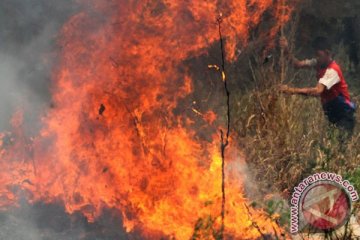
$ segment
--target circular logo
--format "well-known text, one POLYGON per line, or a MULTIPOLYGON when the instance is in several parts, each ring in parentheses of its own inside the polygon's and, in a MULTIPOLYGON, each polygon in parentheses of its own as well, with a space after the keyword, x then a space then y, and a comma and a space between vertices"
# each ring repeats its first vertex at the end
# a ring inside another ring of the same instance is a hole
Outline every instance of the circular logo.
POLYGON ((350 215, 351 203, 348 195, 341 187, 336 185, 329 182, 320 182, 307 190, 305 193, 301 203, 301 207, 304 218, 307 222, 309 224, 313 227, 320 230, 332 230, 342 226, 348 219, 350 215))

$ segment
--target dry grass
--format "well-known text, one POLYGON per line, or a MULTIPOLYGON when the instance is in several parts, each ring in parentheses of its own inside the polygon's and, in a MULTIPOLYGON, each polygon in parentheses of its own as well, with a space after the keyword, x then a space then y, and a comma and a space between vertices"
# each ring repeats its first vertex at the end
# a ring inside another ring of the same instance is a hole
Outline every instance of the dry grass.
MULTIPOLYGON (((277 89, 281 80, 279 63, 280 56, 276 56, 268 63, 263 65, 263 59, 254 59, 248 63, 252 73, 252 80, 254 87, 250 91, 232 96, 232 110, 233 122, 232 127, 240 143, 240 147, 246 154, 247 160, 255 179, 259 182, 264 193, 278 191, 290 190, 305 177, 315 172, 322 170, 330 171, 351 177, 360 190, 360 170, 356 170, 360 162, 360 126, 356 127, 352 138, 345 144, 341 144, 339 140, 342 132, 330 125, 325 117, 318 98, 295 95, 291 96, 279 93, 277 89)), ((306 70, 297 70, 286 64, 286 83, 295 86, 314 86, 316 82, 314 72, 306 70)), ((347 56, 345 46, 341 44, 335 48, 336 60, 343 68, 344 73, 349 73, 351 65, 347 56)), ((360 105, 360 89, 357 89, 357 81, 350 74, 346 74, 353 100, 360 105)), ((293 45, 298 18, 296 16, 289 28, 288 35, 291 49, 296 49, 293 45)), ((358 110, 355 117, 360 121, 360 110, 358 110)))
MULTIPOLYGON (((301 181, 306 175, 322 170, 330 171, 346 175, 359 165, 360 159, 360 133, 357 127, 352 138, 342 147, 339 141, 340 131, 329 124, 323 113, 319 100, 313 97, 295 96, 289 96, 278 93, 277 88, 276 75, 273 66, 267 67, 260 66, 253 72, 254 80, 259 87, 243 95, 233 96, 232 113, 234 117, 233 127, 238 136, 241 147, 247 155, 247 161, 252 169, 256 179, 263 183, 263 188, 269 191, 290 189, 301 181)), ((299 72, 294 72, 292 78, 303 77, 299 72)), ((360 119, 360 114, 358 110, 356 119, 360 119)), ((357 96, 356 101, 360 102, 357 96)))
MULTIPOLYGON (((329 124, 323 112, 319 98, 295 95, 289 96, 278 92, 277 87, 279 83, 278 78, 279 74, 275 63, 266 65, 251 63, 250 67, 253 73, 254 89, 232 97, 232 109, 233 123, 232 127, 240 146, 245 153, 250 170, 259 187, 262 196, 276 192, 284 192, 285 200, 290 200, 290 194, 294 186, 298 185, 304 178, 316 172, 323 171, 338 173, 351 182, 356 189, 360 189, 360 168, 358 168, 360 161, 360 127, 358 123, 352 136, 345 144, 341 144, 340 140, 342 133, 339 129, 329 124)), ((288 68, 287 77, 293 86, 308 85, 315 85, 316 80, 308 81, 303 81, 299 79, 310 79, 314 77, 311 73, 288 68)), ((280 213, 284 219, 288 220, 289 216, 288 210, 281 210, 280 213)), ((360 96, 352 94, 353 99, 359 106, 360 102, 360 96)), ((260 199, 260 204, 266 209, 267 203, 260 199)), ((360 121, 360 109, 356 114, 356 120, 360 121)), ((352 87, 351 79, 347 79, 352 87)), ((358 91, 351 89, 353 93, 358 91)), ((287 221, 282 224, 287 225, 287 221)), ((349 229, 348 234, 352 234, 349 229)), ((341 60, 337 61, 342 64, 341 60)))

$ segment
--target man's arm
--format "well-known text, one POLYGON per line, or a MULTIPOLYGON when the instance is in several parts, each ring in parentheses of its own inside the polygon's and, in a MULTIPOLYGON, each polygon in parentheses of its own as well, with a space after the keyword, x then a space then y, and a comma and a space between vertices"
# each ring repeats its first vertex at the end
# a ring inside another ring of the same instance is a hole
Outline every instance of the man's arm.
POLYGON ((281 85, 280 87, 280 91, 284 93, 293 94, 299 94, 309 96, 320 96, 320 95, 325 89, 325 85, 318 83, 316 87, 304 88, 293 88, 286 85, 281 85))
POLYGON ((289 45, 287 40, 285 37, 281 37, 280 40, 280 46, 284 51, 284 52, 288 57, 293 65, 297 68, 307 68, 316 66, 317 62, 316 59, 312 59, 300 60, 295 57, 290 51, 289 49, 289 45))
POLYGON ((293 65, 297 68, 308 68, 315 67, 317 63, 316 59, 312 59, 300 60, 295 57, 295 56, 290 53, 288 53, 289 58, 293 65))

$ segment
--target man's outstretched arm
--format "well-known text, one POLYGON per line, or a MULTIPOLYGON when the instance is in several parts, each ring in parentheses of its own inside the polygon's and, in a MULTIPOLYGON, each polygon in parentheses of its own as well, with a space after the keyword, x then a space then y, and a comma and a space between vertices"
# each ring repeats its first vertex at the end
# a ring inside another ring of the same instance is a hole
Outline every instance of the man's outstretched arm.
POLYGON ((308 68, 316 66, 317 62, 316 59, 312 59, 300 60, 295 57, 290 51, 289 49, 289 45, 288 41, 285 37, 281 37, 279 43, 280 41, 280 46, 284 51, 284 52, 287 56, 293 65, 297 68, 308 68))
POLYGON ((286 85, 281 85, 280 87, 280 91, 284 93, 293 94, 299 94, 309 96, 320 96, 320 95, 325 89, 325 85, 318 83, 316 87, 304 88, 293 88, 286 85))
POLYGON ((316 66, 317 62, 316 59, 312 59, 300 60, 295 57, 292 53, 288 53, 289 58, 293 65, 297 68, 310 68, 316 66))

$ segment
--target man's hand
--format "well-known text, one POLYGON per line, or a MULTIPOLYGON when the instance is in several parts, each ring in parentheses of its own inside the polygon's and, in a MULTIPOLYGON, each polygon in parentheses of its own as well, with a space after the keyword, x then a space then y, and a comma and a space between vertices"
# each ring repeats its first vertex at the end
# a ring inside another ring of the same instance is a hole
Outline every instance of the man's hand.
POLYGON ((279 42, 280 47, 284 52, 295 67, 299 68, 303 68, 312 67, 310 64, 305 61, 301 61, 299 60, 290 52, 288 40, 284 37, 280 37, 279 42))
POLYGON ((282 49, 283 49, 285 53, 288 53, 289 51, 289 45, 288 40, 284 37, 280 37, 279 44, 281 48, 282 49))
POLYGON ((282 84, 279 88, 280 92, 285 93, 292 93, 291 88, 287 85, 282 84))
POLYGON ((293 88, 286 85, 280 85, 279 87, 279 91, 283 93, 294 94, 299 94, 309 96, 320 96, 323 91, 325 90, 325 86, 323 84, 319 83, 318 82, 317 86, 308 88, 293 88))

